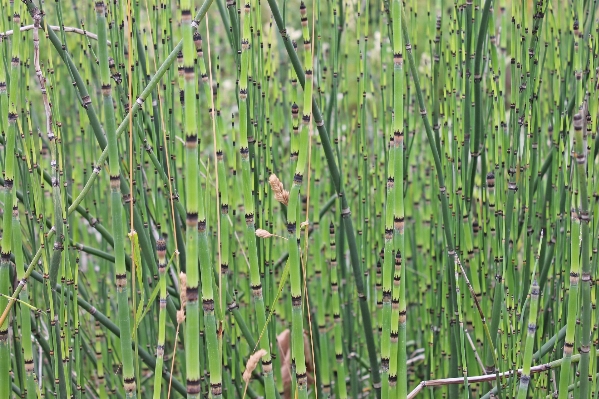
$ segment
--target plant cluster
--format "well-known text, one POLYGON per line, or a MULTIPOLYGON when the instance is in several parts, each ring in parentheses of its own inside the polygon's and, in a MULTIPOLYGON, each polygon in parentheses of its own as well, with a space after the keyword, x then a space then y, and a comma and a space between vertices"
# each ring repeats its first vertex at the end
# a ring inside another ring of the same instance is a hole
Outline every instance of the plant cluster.
POLYGON ((597 0, 468 0, 464 2, 407 0, 201 0, 72 1, 0 0, 0 398, 299 398, 599 398, 598 274, 599 212, 598 126, 599 108, 597 0))

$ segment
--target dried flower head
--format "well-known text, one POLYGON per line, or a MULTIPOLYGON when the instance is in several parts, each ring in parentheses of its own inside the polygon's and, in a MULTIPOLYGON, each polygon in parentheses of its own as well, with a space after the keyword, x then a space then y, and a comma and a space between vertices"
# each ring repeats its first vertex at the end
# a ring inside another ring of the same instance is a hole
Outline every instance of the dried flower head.
POLYGON ((263 229, 257 229, 255 232, 256 236, 262 238, 269 238, 273 236, 273 234, 263 229))
POLYGON ((249 383, 252 373, 255 369, 257 367, 258 363, 262 357, 266 355, 267 353, 264 349, 260 349, 252 355, 251 355, 246 364, 246 369, 244 372, 242 377, 246 384, 249 383))
POLYGON ((184 309, 186 305, 187 297, 186 298, 187 279, 186 275, 184 272, 180 272, 179 279, 180 277, 180 291, 181 309, 184 309))
POLYGON ((179 309, 181 310, 178 310, 176 315, 177 323, 180 324, 184 322, 185 320, 185 313, 184 309, 179 309))
POLYGON ((274 234, 271 233, 266 230, 262 229, 257 229, 255 232, 256 236, 266 239, 266 238, 275 237, 281 238, 285 240, 287 240, 287 238, 274 234))
POLYGON ((285 205, 288 205, 289 199, 289 191, 285 190, 283 184, 275 174, 271 174, 269 178, 269 183, 275 195, 275 199, 279 202, 285 205))

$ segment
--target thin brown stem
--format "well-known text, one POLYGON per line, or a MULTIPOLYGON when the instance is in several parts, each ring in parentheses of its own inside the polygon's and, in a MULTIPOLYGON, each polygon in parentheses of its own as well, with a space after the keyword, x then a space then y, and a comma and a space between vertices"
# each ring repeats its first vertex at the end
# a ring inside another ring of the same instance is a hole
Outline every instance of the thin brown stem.
MULTIPOLYGON (((422 381, 408 394, 407 399, 413 399, 424 387, 433 387, 464 384, 464 377, 457 377, 455 378, 445 378, 432 380, 422 381)), ((467 377, 468 383, 474 383, 489 382, 499 378, 512 376, 515 372, 519 377, 522 373, 522 369, 518 369, 517 371, 511 370, 499 373, 467 377)), ((532 374, 539 373, 545 371, 552 370, 557 367, 561 366, 562 359, 558 359, 558 360, 548 363, 531 367, 530 372, 532 374)), ((571 356, 572 362, 577 362, 580 358, 580 354, 571 356)), ((596 349, 595 356, 599 355, 599 349, 596 349)))
MULTIPOLYGON (((64 31, 68 33, 75 33, 86 36, 94 40, 98 40, 97 34, 90 32, 86 31, 86 30, 74 27, 63 27, 64 31)), ((21 32, 32 30, 36 30, 34 24, 30 25, 26 25, 19 28, 21 32)), ((0 37, 5 37, 13 35, 13 30, 8 30, 5 32, 0 33, 0 37)), ((55 31, 60 31, 60 27, 58 26, 47 25, 48 29, 55 31)), ((110 47, 111 42, 107 39, 107 43, 110 47)))

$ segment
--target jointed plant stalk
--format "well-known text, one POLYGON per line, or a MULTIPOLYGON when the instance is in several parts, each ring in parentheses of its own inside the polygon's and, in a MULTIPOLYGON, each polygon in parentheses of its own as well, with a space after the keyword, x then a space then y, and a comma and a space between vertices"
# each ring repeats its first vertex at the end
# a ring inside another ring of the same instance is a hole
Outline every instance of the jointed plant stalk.
POLYGON ((304 348, 303 283, 302 262, 300 258, 299 246, 300 242, 300 205, 299 200, 301 187, 309 156, 308 151, 310 137, 309 132, 309 126, 312 116, 312 91, 313 77, 311 44, 308 27, 308 20, 305 5, 302 1, 300 8, 301 19, 304 41, 304 65, 306 80, 304 87, 304 96, 302 120, 302 125, 300 129, 297 152, 293 178, 293 184, 289 194, 289 202, 287 208, 287 223, 291 292, 292 311, 291 334, 291 344, 292 364, 295 368, 294 382, 299 398, 307 398, 308 392, 308 380, 304 348))
POLYGON ((592 270, 590 255, 591 238, 590 233, 591 216, 588 197, 587 168, 587 131, 583 131, 582 114, 576 113, 573 119, 575 148, 574 149, 576 165, 576 172, 579 190, 580 206, 581 238, 580 256, 582 281, 581 294, 581 298, 582 309, 581 313, 582 325, 579 351, 581 355, 580 370, 580 393, 581 397, 587 397, 591 391, 589 381, 590 369, 591 327, 591 288, 592 270))
MULTIPOLYGON (((588 222, 586 212, 583 216, 582 209, 576 208, 572 208, 571 213, 571 253, 569 273, 569 281, 570 285, 569 289, 567 306, 568 312, 566 324, 567 325, 566 334, 563 352, 563 361, 561 367, 559 387, 559 399, 565 399, 568 394, 568 386, 570 382, 570 365, 575 343, 575 333, 576 329, 575 325, 579 307, 578 308, 579 276, 581 259, 578 254, 582 252, 583 242, 583 238, 581 234, 581 222, 584 218, 585 225, 588 222)), ((576 163, 580 160, 582 165, 584 165, 585 155, 582 149, 582 115, 578 113, 574 116, 574 127, 577 132, 575 137, 576 143, 576 163)), ((578 189, 580 190, 578 196, 585 194, 583 205, 586 201, 586 185, 583 189, 579 184, 578 189)), ((579 183, 585 179, 579 176, 579 183)), ((575 206, 574 199, 572 206, 575 206)))
MULTIPOLYGON (((395 176, 394 159, 397 154, 394 138, 390 138, 388 143, 388 158, 389 162, 388 173, 386 188, 387 193, 385 207, 385 229, 382 276, 382 326, 381 347, 382 399, 390 397, 390 380, 391 376, 390 371, 391 364, 397 365, 397 357, 391 358, 391 339, 397 340, 397 335, 392 339, 391 334, 392 319, 396 318, 398 322, 399 313, 398 302, 396 312, 392 310, 393 262, 393 216, 395 196, 395 176), (398 314, 392 316, 392 312, 398 314)), ((396 292, 400 289, 397 286, 396 292)))
MULTIPOLYGON (((204 191, 200 190, 200 196, 198 218, 199 258, 201 269, 202 297, 207 352, 210 374, 210 392, 212 398, 218 398, 222 397, 222 364, 221 347, 218 341, 215 308, 220 309, 220 295, 217 295, 217 300, 215 303, 214 292, 214 286, 213 271, 219 269, 213 267, 210 253, 211 249, 209 245, 205 200, 208 190, 204 191)), ((212 100, 212 89, 208 84, 208 78, 204 61, 201 58, 200 67, 203 83, 208 99, 212 100)), ((210 106, 210 114, 214 128, 216 115, 213 102, 209 102, 210 106)))
POLYGON ((406 255, 405 240, 404 177, 404 167, 406 155, 404 148, 404 82, 402 20, 402 1, 393 1, 392 7, 393 21, 393 133, 393 144, 395 155, 387 167, 395 169, 396 188, 393 208, 395 263, 393 302, 398 306, 392 317, 391 335, 397 334, 397 358, 392 361, 391 365, 395 365, 396 369, 391 367, 390 379, 394 377, 394 371, 397 370, 397 378, 396 397, 403 399, 407 394, 407 350, 406 346, 407 338, 406 268, 401 255, 406 255))
POLYGON ((248 106, 250 91, 248 85, 250 74, 250 66, 251 32, 250 28, 252 11, 250 3, 244 5, 243 30, 241 37, 241 66, 239 84, 239 151, 241 163, 243 208, 245 213, 245 238, 248 244, 249 272, 250 276, 249 283, 253 302, 256 310, 257 326, 260 335, 255 347, 251 348, 252 353, 258 347, 267 353, 262 357, 261 366, 265 383, 265 395, 267 399, 275 397, 275 388, 273 376, 272 360, 269 335, 266 329, 266 313, 262 285, 258 263, 258 257, 255 233, 255 213, 254 198, 252 190, 252 180, 250 168, 250 156, 248 135, 249 129, 248 106))
POLYGON ((518 393, 518 399, 522 399, 526 398, 530 382, 530 372, 535 333, 537 328, 536 321, 540 294, 538 285, 535 279, 533 282, 530 293, 530 303, 529 318, 527 330, 524 357, 524 364, 520 381, 518 393))
MULTIPOLYGON (((201 364, 199 356, 202 344, 199 337, 200 325, 199 294, 199 257, 200 203, 202 199, 200 195, 200 182, 198 160, 198 138, 196 122, 196 75, 194 66, 195 48, 193 40, 192 25, 191 4, 189 0, 182 0, 180 4, 183 41, 183 71, 184 84, 182 88, 183 94, 181 101, 183 106, 185 141, 185 169, 186 180, 185 184, 186 200, 186 262, 185 269, 187 277, 186 292, 187 306, 186 304, 185 335, 186 344, 185 348, 187 389, 187 399, 199 398, 201 391, 201 364)), ((202 214, 203 231, 205 229, 206 217, 202 214)))
POLYGON ((115 272, 119 320, 121 352, 123 363, 123 383, 127 398, 135 398, 137 394, 131 339, 130 315, 127 272, 125 265, 125 259, 123 223, 123 206, 121 200, 121 172, 112 94, 106 39, 106 8, 104 2, 100 1, 95 4, 98 21, 98 28, 99 44, 98 51, 100 62, 100 77, 102 85, 103 107, 106 119, 105 124, 106 138, 108 145, 111 195, 111 206, 114 242, 115 264, 115 272))
POLYGON ((332 333, 334 340, 334 349, 336 361, 336 370, 337 378, 335 382, 335 390, 340 399, 344 399, 348 397, 345 379, 346 373, 343 350, 342 337, 343 325, 342 327, 341 312, 339 290, 338 269, 335 227, 332 221, 329 228, 329 244, 330 280, 332 295, 332 305, 331 305, 334 322, 334 329, 332 333))
MULTIPOLYGON (((11 258, 12 248, 12 219, 9 215, 9 210, 13 210, 13 199, 15 195, 13 188, 15 177, 15 150, 17 135, 17 104, 19 73, 19 39, 13 42, 10 75, 11 83, 9 88, 11 97, 7 96, 5 68, 0 77, 0 89, 3 95, 2 101, 3 105, 2 110, 3 129, 6 135, 6 146, 4 170, 3 204, 4 204, 3 233, 1 244, 0 275, 0 293, 9 296, 11 258)), ((10 392, 10 381, 9 374, 11 368, 9 334, 9 321, 7 317, 0 326, 0 396, 9 398, 10 392)), ((13 26, 18 29, 20 21, 20 16, 15 8, 13 16, 13 26)), ((0 308, 6 307, 7 303, 6 297, 1 297, 0 302, 0 308)))
POLYGON ((161 372, 163 367, 165 348, 166 320, 167 290, 166 291, 167 284, 166 267, 167 269, 166 248, 166 242, 163 240, 158 240, 156 244, 158 260, 160 294, 159 292, 159 332, 156 353, 156 361, 153 399, 160 399, 162 391, 162 377, 161 372))

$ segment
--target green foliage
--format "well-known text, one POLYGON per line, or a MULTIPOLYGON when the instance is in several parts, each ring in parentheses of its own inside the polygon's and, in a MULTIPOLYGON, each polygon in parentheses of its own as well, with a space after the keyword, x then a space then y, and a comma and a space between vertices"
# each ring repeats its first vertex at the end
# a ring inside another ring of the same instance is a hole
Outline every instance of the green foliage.
POLYGON ((208 0, 198 1, 51 2, 0 0, 0 233, 0 398, 259 398, 547 398, 599 398, 597 279, 599 224, 598 124, 599 110, 597 1, 542 0, 392 1, 208 0))

